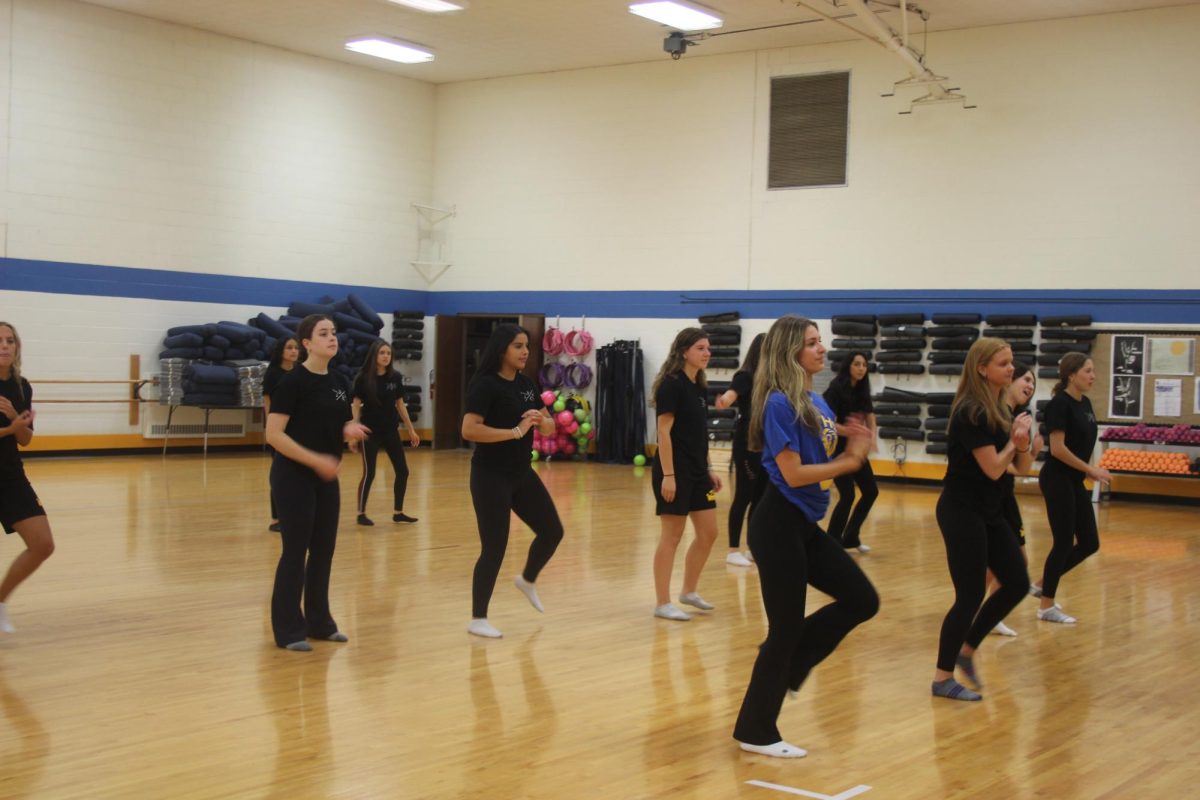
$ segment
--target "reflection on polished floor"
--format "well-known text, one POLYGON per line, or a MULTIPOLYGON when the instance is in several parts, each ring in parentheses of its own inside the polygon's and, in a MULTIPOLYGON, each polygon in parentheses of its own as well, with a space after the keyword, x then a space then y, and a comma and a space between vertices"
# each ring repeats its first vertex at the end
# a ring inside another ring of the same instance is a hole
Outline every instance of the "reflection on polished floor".
MULTIPOLYGON (((1101 553, 1064 579, 1060 599, 1080 624, 1068 628, 1035 621, 1032 599, 1008 619, 1018 638, 989 637, 977 662, 988 688, 983 703, 957 703, 928 696, 938 628, 951 596, 931 489, 885 485, 863 537, 875 549, 859 560, 880 591, 883 609, 820 666, 780 719, 784 735, 811 752, 804 760, 780 762, 736 751, 729 734, 765 624, 754 570, 726 567, 719 541, 700 588, 718 609, 682 625, 652 618, 651 555, 658 536, 647 470, 566 463, 539 466, 564 518, 567 538, 538 585, 548 613, 539 616, 512 585, 530 535, 516 526, 491 613, 505 638, 491 642, 468 637, 469 581, 477 540, 467 487, 468 455, 410 451, 410 527, 388 523, 390 477, 382 465, 371 504, 376 528, 354 525, 355 461, 344 464, 342 523, 332 585, 333 610, 350 644, 318 643, 313 654, 288 653, 273 647, 266 615, 278 538, 267 531, 266 458, 260 454, 32 460, 27 469, 51 516, 59 550, 9 603, 18 634, 0 638, 0 798, 764 798, 790 796, 747 783, 754 780, 830 795, 866 784, 865 798, 1168 798, 1193 793, 1200 748, 1195 714, 1200 674, 1200 526, 1195 508, 1116 502, 1100 507, 1101 553)), ((1036 565, 1046 552, 1049 534, 1039 496, 1020 496, 1036 565)), ((4 538, 0 558, 5 567, 19 549, 15 537, 4 538)))

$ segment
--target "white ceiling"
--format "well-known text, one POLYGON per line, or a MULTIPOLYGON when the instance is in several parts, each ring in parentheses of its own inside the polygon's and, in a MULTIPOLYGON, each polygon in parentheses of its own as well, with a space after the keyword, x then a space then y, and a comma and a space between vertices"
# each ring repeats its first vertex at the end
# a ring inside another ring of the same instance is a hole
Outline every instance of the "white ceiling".
MULTIPOLYGON (((667 59, 661 48, 667 29, 626 12, 629 0, 469 0, 466 12, 434 16, 380 0, 84 0, 92 4, 326 58, 376 68, 417 79, 440 83, 667 59), (419 65, 396 65, 343 50, 346 38, 367 33, 382 34, 429 46, 438 54, 435 62, 419 65)), ((929 15, 929 31, 969 28, 1033 20, 1072 17, 1196 3, 1200 0, 918 0, 929 15)), ((688 52, 687 57, 845 40, 854 36, 833 23, 821 22, 711 38, 688 52)), ((725 31, 817 18, 792 0, 708 0, 703 4, 722 13, 725 31)), ((898 30, 898 12, 875 5, 898 30)), ((836 13, 830 0, 807 0, 836 13)), ((921 22, 910 15, 910 30, 920 30, 921 22)), ((882 0, 891 6, 900 0, 882 0)))

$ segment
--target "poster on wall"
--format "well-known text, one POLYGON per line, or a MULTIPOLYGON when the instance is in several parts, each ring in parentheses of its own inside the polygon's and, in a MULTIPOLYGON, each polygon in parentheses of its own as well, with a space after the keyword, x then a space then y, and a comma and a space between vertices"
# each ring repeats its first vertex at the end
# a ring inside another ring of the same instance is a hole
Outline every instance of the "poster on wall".
POLYGON ((1151 338, 1150 343, 1150 374, 1179 375, 1192 375, 1195 371, 1195 340, 1191 338, 1151 338))
MULTIPOLYGON (((1126 375, 1143 375, 1145 370, 1145 337, 1133 335, 1114 335, 1112 339, 1112 351, 1113 357, 1112 372, 1113 376, 1126 375)), ((1114 394, 1116 384, 1114 378, 1114 394)))
POLYGON ((1180 417, 1182 413, 1182 379, 1156 379, 1154 387, 1154 417, 1180 417))
POLYGON ((1111 390, 1109 413, 1109 418, 1139 419, 1142 417, 1142 376, 1126 376, 1116 375, 1113 379, 1111 390))

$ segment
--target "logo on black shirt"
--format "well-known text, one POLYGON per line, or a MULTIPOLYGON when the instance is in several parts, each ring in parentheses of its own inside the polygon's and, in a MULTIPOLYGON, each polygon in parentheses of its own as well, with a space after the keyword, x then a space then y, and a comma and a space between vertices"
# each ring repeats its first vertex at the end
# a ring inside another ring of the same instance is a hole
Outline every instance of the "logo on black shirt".
POLYGON ((340 401, 347 401, 347 394, 345 390, 341 389, 334 389, 333 391, 336 399, 340 401))
POLYGON ((532 390, 526 390, 520 392, 521 398, 528 402, 532 402, 536 400, 536 393, 532 390))
POLYGON ((388 382, 386 385, 386 390, 390 392, 395 391, 397 387, 396 383, 392 382, 388 382))

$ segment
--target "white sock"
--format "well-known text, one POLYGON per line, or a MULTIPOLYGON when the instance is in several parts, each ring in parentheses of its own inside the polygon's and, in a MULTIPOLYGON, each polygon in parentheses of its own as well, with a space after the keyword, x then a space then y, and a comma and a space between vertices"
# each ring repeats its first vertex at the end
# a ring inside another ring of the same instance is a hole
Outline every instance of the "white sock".
POLYGON ((755 745, 739 742, 739 746, 743 751, 768 756, 783 758, 800 758, 806 756, 807 752, 803 749, 782 740, 770 745, 755 745))
POLYGON ((657 617, 677 621, 687 621, 691 619, 690 615, 670 603, 667 603, 656 607, 654 614, 657 617))
POLYGON ((544 612, 543 606, 538 596, 535 584, 527 581, 519 574, 514 582, 515 586, 526 596, 532 606, 539 612, 544 612))
POLYGON ((16 632, 16 628, 11 622, 8 617, 6 603, 0 602, 0 632, 11 634, 16 632))
POLYGON ((993 628, 992 633, 1005 636, 1013 637, 1017 636, 1017 632, 1009 627, 1004 622, 1000 622, 993 628))
POLYGON ((680 602, 697 608, 703 610, 711 610, 716 607, 706 601, 696 592, 689 593, 681 594, 679 598, 680 602))
POLYGON ((742 567, 747 567, 751 566, 753 562, 748 559, 744 554, 738 551, 733 551, 728 554, 726 558, 726 563, 732 565, 742 567))
POLYGON ((467 630, 470 634, 486 638, 502 638, 502 633, 490 624, 487 619, 482 619, 476 618, 471 620, 467 630))

